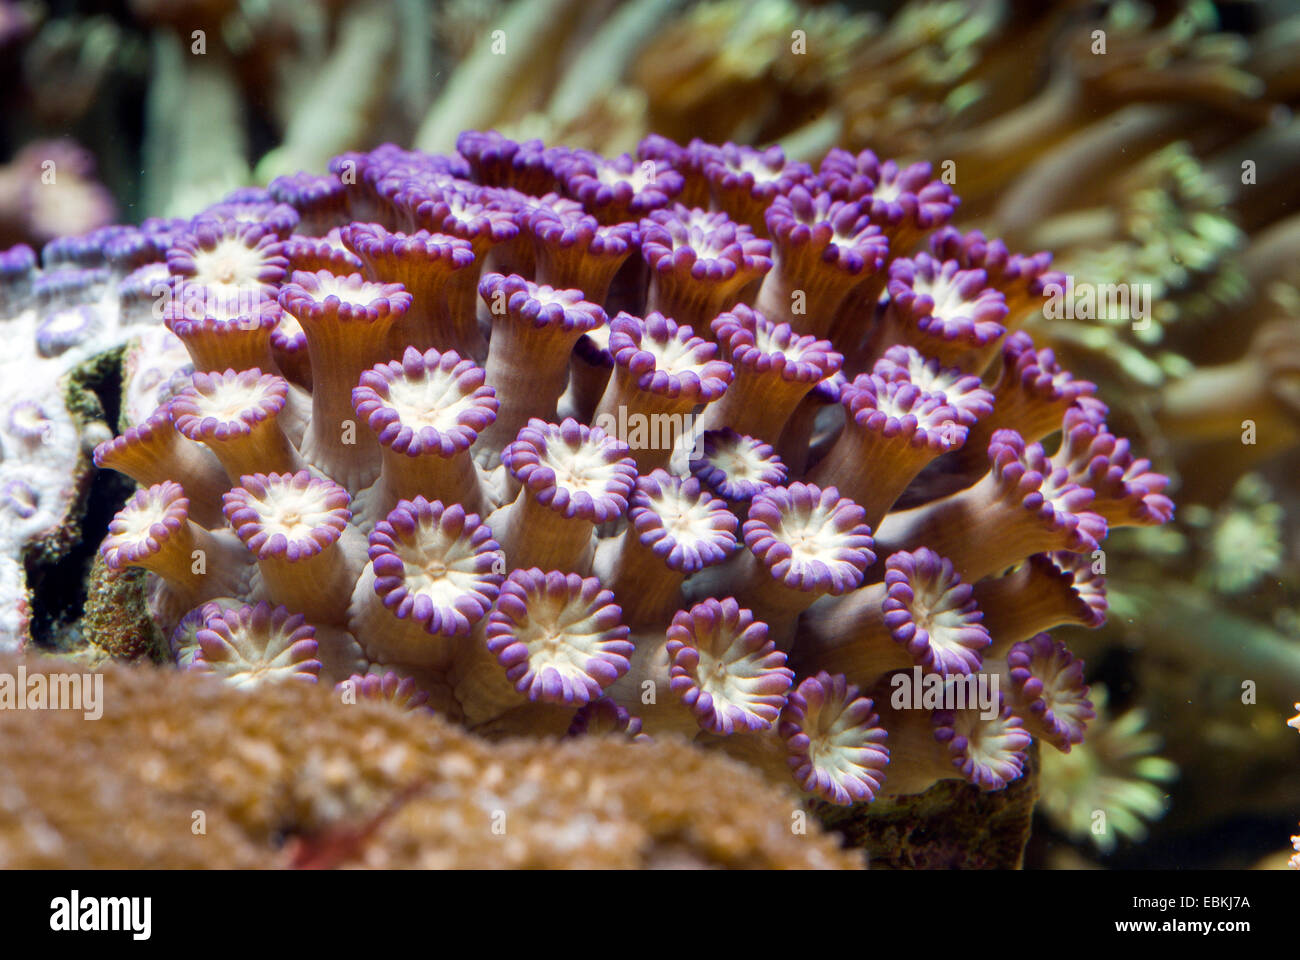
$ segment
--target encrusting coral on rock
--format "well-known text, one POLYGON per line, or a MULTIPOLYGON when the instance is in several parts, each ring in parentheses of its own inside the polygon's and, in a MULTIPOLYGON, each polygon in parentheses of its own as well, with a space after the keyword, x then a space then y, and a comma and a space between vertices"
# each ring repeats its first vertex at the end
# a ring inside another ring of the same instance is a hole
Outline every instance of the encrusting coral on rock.
MULTIPOLYGON (((796 798, 738 763, 672 742, 628 744, 618 727, 595 715, 585 718, 585 735, 559 743, 486 743, 429 714, 407 685, 371 677, 344 696, 314 684, 263 685, 254 696, 208 677, 172 675, 152 668, 111 665, 103 670, 103 716, 88 722, 79 711, 0 710, 0 868, 641 868, 648 867, 848 869, 863 867, 864 858, 812 823, 803 832, 790 829, 796 798)), ((27 661, 28 676, 67 669, 57 661, 27 661)), ((13 675, 19 661, 3 656, 0 671, 13 675)))
POLYGON ((1048 255, 1035 255, 1032 278, 947 257, 960 234, 917 250, 958 209, 959 197, 925 170, 834 150, 816 170, 771 150, 647 139, 637 157, 615 159, 467 132, 447 157, 384 147, 338 157, 310 189, 242 190, 157 239, 142 228, 126 228, 142 263, 167 263, 167 339, 140 346, 126 377, 125 432, 96 449, 96 461, 144 487, 115 521, 102 553, 109 566, 149 569, 149 608, 180 664, 250 686, 287 678, 394 692, 489 735, 556 734, 604 723, 645 738, 676 733, 736 756, 832 805, 919 793, 945 779, 995 793, 1022 776, 1032 735, 1063 751, 1080 740, 1090 712, 1081 667, 1045 629, 1101 621, 1105 596, 1088 560, 1112 526, 1163 524, 1173 514, 1163 478, 1106 427, 1107 407, 1013 325, 1046 294, 1048 255))

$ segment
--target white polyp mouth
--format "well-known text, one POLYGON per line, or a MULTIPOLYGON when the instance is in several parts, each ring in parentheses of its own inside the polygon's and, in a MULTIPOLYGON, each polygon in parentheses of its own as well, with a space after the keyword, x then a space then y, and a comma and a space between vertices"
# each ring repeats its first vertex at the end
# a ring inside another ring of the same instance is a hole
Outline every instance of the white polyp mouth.
POLYGON ((1085 709, 1086 691, 1067 671, 1073 662, 1058 650, 1054 650, 1046 662, 1037 659, 1031 663, 1031 673, 1044 685, 1041 697, 1051 714, 1068 735, 1075 734, 1083 728, 1089 716, 1085 709))
POLYGON ((674 336, 665 341, 643 338, 642 348, 653 354, 655 358, 656 369, 669 375, 676 376, 689 372, 701 375, 705 365, 696 361, 693 356, 696 346, 674 336))
POLYGON ((317 302, 322 302, 333 295, 343 302, 364 305, 386 297, 386 292, 383 286, 368 281, 328 274, 324 276, 315 273, 317 291, 308 291, 317 302))
POLYGON ((877 184, 871 195, 875 199, 885 202, 893 202, 901 195, 902 191, 900 184, 895 180, 883 180, 877 184))
POLYGON ((197 273, 191 281, 215 288, 237 290, 240 286, 259 284, 258 273, 265 265, 265 257, 262 251, 249 246, 237 239, 229 238, 221 241, 213 249, 199 249, 193 255, 197 273))
POLYGON ((738 164, 729 164, 732 169, 742 174, 751 174, 756 183, 766 183, 778 180, 783 171, 783 166, 773 170, 762 158, 748 154, 741 154, 738 164))
POLYGON ((768 465, 762 458, 758 456, 748 443, 742 443, 719 444, 708 458, 710 463, 724 472, 729 482, 759 482, 768 465))
POLYGON ((959 603, 949 584, 940 579, 913 579, 910 583, 913 593, 913 599, 907 606, 918 629, 926 631, 929 636, 931 646, 941 650, 958 650, 966 648, 955 641, 960 631, 976 625, 964 610, 965 604, 959 603))
POLYGON ((727 246, 716 244, 712 239, 712 231, 692 226, 688 232, 685 241, 676 243, 675 248, 690 247, 697 254, 697 259, 704 260, 721 259, 725 252, 727 246))
POLYGON ((292 338, 303 333, 304 331, 296 317, 286 311, 281 314, 279 323, 277 329, 288 338, 292 338))
POLYGON ((969 307, 969 302, 944 276, 936 276, 932 282, 921 276, 917 276, 912 287, 916 293, 930 296, 934 303, 933 316, 942 319, 963 315, 969 307))
POLYGON ((270 682, 278 682, 306 672, 299 669, 301 661, 295 658, 292 647, 281 634, 275 633, 265 636, 243 629, 233 632, 230 639, 222 638, 222 649, 228 656, 214 660, 202 659, 213 671, 237 687, 249 688, 270 682))
POLYGON ((954 726, 955 733, 967 739, 966 755, 977 767, 992 770, 999 778, 1003 776, 1005 766, 1009 763, 1018 751, 1014 749, 1007 734, 1006 719, 1000 718, 989 721, 983 720, 975 710, 957 711, 954 726))
POLYGON ((1059 656, 1053 655, 1048 663, 1035 663, 1031 664, 1033 675, 1043 683, 1042 696, 1050 709, 1055 709, 1076 696, 1076 689, 1063 672, 1067 665, 1059 656))
POLYGON ((903 391, 891 390, 880 390, 875 392, 875 408, 889 417, 900 420, 907 415, 915 412, 914 404, 903 404, 899 398, 903 391))
POLYGON ((113 535, 116 539, 127 540, 138 545, 143 543, 152 536, 152 528, 156 525, 163 524, 168 516, 168 503, 152 493, 145 498, 143 503, 138 502, 129 506, 120 513, 117 518, 121 524, 121 532, 113 535))
POLYGON ((70 309, 55 312, 45 324, 46 331, 58 335, 77 332, 85 325, 85 319, 80 309, 70 309))
POLYGON ((796 564, 820 561, 829 564, 837 563, 832 554, 844 538, 828 524, 832 510, 830 506, 818 504, 809 511, 795 510, 782 512, 780 521, 772 531, 777 539, 789 546, 792 552, 791 561, 796 564))
POLYGON ((476 210, 462 198, 460 194, 453 191, 448 191, 444 195, 450 214, 456 219, 461 221, 472 219, 476 214, 476 210))
POLYGON ((413 535, 414 542, 405 539, 397 542, 394 552, 405 568, 405 584, 409 592, 426 596, 439 608, 450 608, 460 596, 477 591, 481 575, 477 572, 478 558, 476 550, 465 537, 451 534, 434 525, 421 524, 413 535))
POLYGON ((515 626, 512 631, 513 638, 524 645, 528 652, 529 667, 538 674, 545 668, 554 669, 563 676, 584 683, 591 679, 586 667, 589 661, 600 656, 606 632, 595 625, 596 614, 585 604, 554 597, 533 594, 529 596, 527 618, 523 624, 515 626))
MULTIPOLYGON (((776 336, 777 328, 775 324, 767 324, 757 323, 751 331, 753 338, 754 347, 766 354, 786 353, 790 357, 789 344, 781 342, 776 336)), ((798 359, 796 356, 791 359, 798 359)))
POLYGON ((555 304, 567 309, 574 305, 575 299, 568 291, 543 287, 537 287, 528 291, 530 298, 544 306, 555 304))
POLYGON ((699 208, 691 208, 683 222, 689 231, 693 234, 697 231, 708 231, 716 220, 717 215, 699 208))
POLYGON ((808 739, 808 760, 814 768, 823 772, 839 784, 860 780, 864 772, 874 770, 869 761, 878 754, 860 742, 862 734, 860 725, 850 722, 846 711, 847 703, 837 700, 824 703, 814 711, 811 707, 801 726, 808 739))
POLYGON ((280 484, 269 487, 265 496, 261 498, 250 497, 250 502, 258 512, 264 532, 270 537, 281 534, 291 541, 300 541, 310 539, 314 531, 329 524, 335 514, 329 508, 322 508, 318 491, 280 484))
POLYGON ((434 373, 416 377, 402 377, 392 382, 387 389, 386 405, 395 410, 402 424, 416 430, 428 427, 444 432, 458 426, 460 416, 475 404, 473 398, 463 392, 453 378, 434 373))
POLYGON ((36 406, 22 406, 13 417, 14 424, 18 429, 26 431, 41 431, 50 421, 36 406))
POLYGON ((688 673, 697 688, 712 697, 714 713, 721 717, 727 713, 727 708, 737 709, 752 717, 763 718, 757 707, 765 706, 761 693, 754 689, 756 684, 761 684, 770 672, 759 662, 763 656, 761 652, 757 654, 746 647, 742 633, 726 631, 726 635, 715 633, 702 638, 697 637, 691 645, 698 656, 698 662, 688 673))
POLYGON ((602 184, 614 186, 624 183, 629 184, 634 192, 638 192, 653 181, 653 177, 645 170, 643 165, 638 164, 629 172, 622 172, 610 164, 600 164, 597 173, 597 178, 602 184))
POLYGON ((252 387, 233 381, 222 379, 209 391, 195 389, 192 394, 199 419, 213 418, 224 423, 240 422, 246 412, 260 406, 270 395, 269 385, 260 383, 252 387))
POLYGON ((714 512, 710 509, 708 497, 689 497, 682 494, 680 490, 665 485, 660 495, 649 498, 652 510, 659 519, 664 529, 677 543, 685 546, 711 540, 714 531, 711 521, 714 512))
POLYGON ((575 446, 569 446, 557 435, 553 434, 546 437, 546 449, 539 455, 539 463, 554 472, 557 486, 562 487, 572 494, 583 492, 596 499, 607 494, 609 482, 614 475, 614 465, 607 462, 603 451, 593 444, 581 443, 575 446))
POLYGON ((1069 492, 1068 488, 1071 483, 1068 476, 1058 479, 1047 473, 1044 477, 1038 492, 1059 514, 1069 514, 1073 512, 1063 502, 1069 492))

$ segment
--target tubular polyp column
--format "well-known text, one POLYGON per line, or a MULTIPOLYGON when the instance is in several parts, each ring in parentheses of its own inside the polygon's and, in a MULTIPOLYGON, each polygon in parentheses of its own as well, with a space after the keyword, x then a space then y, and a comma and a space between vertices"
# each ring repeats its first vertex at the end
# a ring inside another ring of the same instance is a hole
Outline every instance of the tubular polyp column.
POLYGON ((475 457, 486 466, 496 466, 500 451, 531 418, 554 419, 558 401, 567 386, 570 356, 580 336, 607 322, 605 313, 598 305, 585 301, 580 290, 560 290, 531 283, 521 277, 487 273, 479 284, 479 291, 492 316, 493 332, 486 368, 486 382, 496 390, 500 405, 496 421, 483 433, 483 442, 475 457))
POLYGON ((376 439, 356 424, 350 396, 363 371, 388 358, 387 337, 392 325, 409 310, 412 297, 398 284, 376 284, 357 275, 341 278, 322 270, 314 274, 300 272, 280 291, 280 304, 298 320, 306 339, 310 358, 313 408, 312 417, 300 447, 303 458, 355 493, 372 483, 380 471, 376 439))
POLYGON ((421 353, 409 347, 400 360, 379 364, 364 373, 352 394, 354 410, 380 443, 381 469, 378 481, 358 497, 357 510, 363 524, 386 516, 399 500, 420 497, 463 505, 468 512, 486 515, 487 500, 483 484, 470 452, 481 432, 494 422, 499 407, 494 389, 485 384, 485 370, 452 351, 421 353))
POLYGON ((477 515, 469 514, 460 506, 418 498, 400 501, 369 535, 369 561, 353 592, 347 624, 373 661, 438 671, 449 668, 460 644, 467 642, 473 629, 493 605, 504 576, 499 563, 499 547, 477 515))
POLYGON ((178 432, 190 440, 203 443, 220 459, 231 483, 237 483, 244 474, 261 471, 296 472, 306 466, 280 426, 278 419, 285 408, 290 386, 283 378, 252 369, 239 372, 229 369, 219 374, 194 373, 188 385, 174 397, 170 405, 171 417, 178 432))
POLYGON ((700 416, 700 428, 710 430, 726 428, 774 443, 780 439, 782 431, 805 396, 821 381, 839 371, 844 358, 832 349, 828 341, 797 335, 789 324, 775 324, 760 313, 740 303, 730 311, 719 315, 711 325, 725 358, 732 364, 735 378, 722 397, 710 405, 700 416))
POLYGON ((244 596, 249 589, 250 557, 237 545, 189 520, 189 502, 179 484, 168 481, 137 492, 115 516, 100 550, 109 569, 115 571, 130 567, 143 567, 158 576, 165 584, 161 594, 164 620, 176 623, 187 611, 214 597, 244 596))
POLYGON ((243 543, 256 557, 260 581, 254 588, 271 601, 307 616, 319 627, 323 625, 340 626, 345 624, 349 601, 365 561, 365 540, 350 523, 349 496, 341 486, 303 470, 295 474, 258 474, 241 477, 241 484, 223 496, 223 510, 228 522, 243 543))
POLYGON ((594 555, 596 525, 621 517, 627 509, 637 472, 627 447, 601 431, 567 420, 557 425, 532 419, 501 456, 507 471, 522 486, 515 500, 488 518, 502 548, 505 564, 510 570, 536 566, 551 570, 589 572, 594 555))

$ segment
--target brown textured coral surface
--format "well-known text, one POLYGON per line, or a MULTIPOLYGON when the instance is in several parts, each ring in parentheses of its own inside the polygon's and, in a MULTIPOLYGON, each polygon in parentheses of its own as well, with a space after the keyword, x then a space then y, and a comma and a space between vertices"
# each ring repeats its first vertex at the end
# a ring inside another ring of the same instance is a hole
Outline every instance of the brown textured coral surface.
MULTIPOLYGON (((87 721, 80 712, 0 710, 0 868, 371 866, 375 867, 649 867, 853 868, 862 862, 813 823, 804 834, 792 829, 795 800, 743 765, 670 741, 640 745, 597 736, 565 742, 487 744, 427 714, 400 712, 385 702, 344 703, 336 693, 304 684, 281 684, 246 693, 209 678, 113 665, 104 671, 103 717, 87 721)), ((16 675, 18 660, 0 658, 0 673, 16 675)), ((27 665, 28 672, 60 670, 52 661, 27 665)))

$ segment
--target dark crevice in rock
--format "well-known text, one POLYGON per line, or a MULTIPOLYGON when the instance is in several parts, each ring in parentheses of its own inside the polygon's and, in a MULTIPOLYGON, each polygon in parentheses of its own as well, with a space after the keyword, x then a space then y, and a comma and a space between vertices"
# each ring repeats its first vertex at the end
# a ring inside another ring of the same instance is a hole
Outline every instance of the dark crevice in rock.
MULTIPOLYGON (((52 543, 35 545, 26 555, 26 571, 31 594, 31 634, 34 644, 46 650, 70 651, 83 645, 79 623, 87 597, 87 576, 110 521, 136 488, 133 482, 118 473, 91 468, 86 489, 71 511, 65 527, 52 543)), ((121 402, 121 350, 94 359, 73 373, 69 391, 85 398, 77 404, 83 420, 103 418, 108 424, 116 424, 121 402)))

